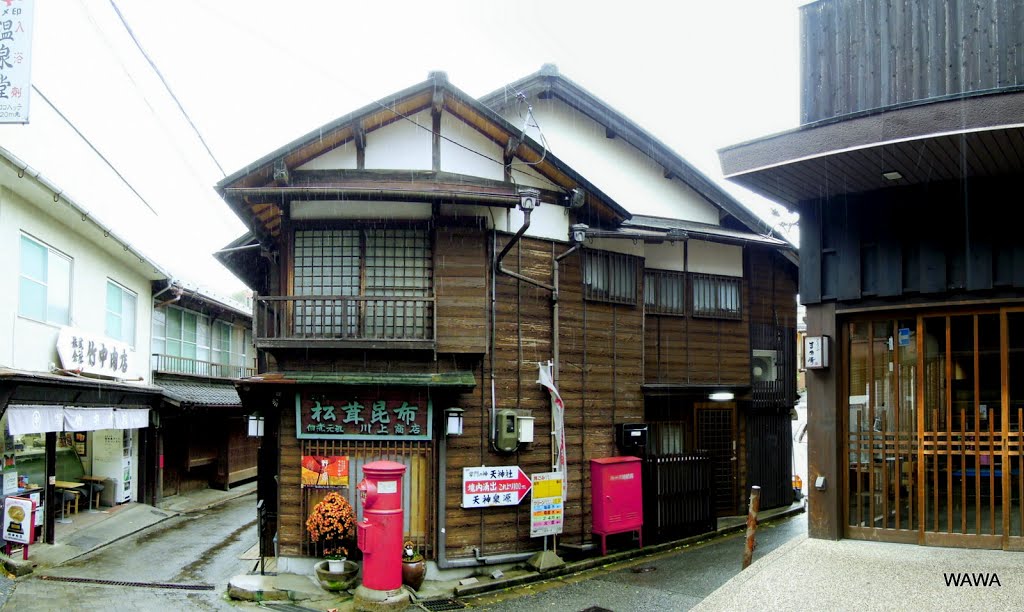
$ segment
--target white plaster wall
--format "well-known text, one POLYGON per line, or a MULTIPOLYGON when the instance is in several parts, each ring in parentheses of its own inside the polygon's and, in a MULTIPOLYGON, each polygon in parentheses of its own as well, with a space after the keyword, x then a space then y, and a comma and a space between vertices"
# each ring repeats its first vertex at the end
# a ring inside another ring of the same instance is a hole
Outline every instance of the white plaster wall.
POLYGON ((431 207, 430 203, 372 201, 291 201, 291 219, 296 220, 325 219, 366 219, 401 220, 429 220, 431 216, 431 207))
POLYGON ((350 140, 343 145, 336 148, 320 156, 313 159, 297 168, 299 170, 321 170, 344 169, 357 169, 356 152, 355 142, 350 140))
MULTIPOLYGON (((643 242, 626 239, 613 239, 595 238, 586 240, 586 247, 590 248, 627 254, 643 257, 645 248, 643 242)), ((648 267, 645 262, 645 267, 648 267)))
POLYGON ((743 263, 742 259, 743 251, 741 246, 716 243, 690 239, 688 243, 688 270, 694 272, 739 277, 743 277, 743 263))
POLYGON ((513 161, 512 170, 512 179, 519 187, 533 187, 551 190, 563 191, 560 187, 541 175, 530 166, 521 160, 517 158, 513 161))
POLYGON ((655 269, 677 271, 684 271, 684 244, 681 240, 676 242, 654 243, 644 245, 645 267, 651 269, 655 269))
POLYGON ((503 148, 461 120, 446 112, 442 114, 440 149, 440 167, 442 171, 457 173, 497 180, 504 180, 503 155, 503 148))
MULTIPOLYGON (((137 360, 146 365, 140 368, 147 383, 151 379, 149 365, 152 302, 150 281, 138 271, 107 253, 78 231, 95 231, 95 227, 87 221, 81 221, 81 227, 70 227, 50 216, 6 187, 0 187, 0 261, 7 262, 0 270, 0 295, 7 296, 0 300, 0 365, 32 371, 48 371, 50 364, 60 365, 55 346, 60 326, 20 317, 17 313, 20 261, 20 235, 24 232, 71 258, 71 285, 70 326, 99 335, 105 334, 106 283, 108 278, 137 293, 135 349, 137 360)), ((61 203, 52 205, 67 206, 61 203)))
MULTIPOLYGON (((569 218, 568 211, 565 207, 552 204, 542 204, 534 209, 531 214, 531 224, 525 234, 526 236, 564 241, 568 241, 569 218)), ((524 222, 524 213, 516 207, 510 210, 507 216, 509 226, 506 231, 517 232, 524 222)))
POLYGON ((409 117, 419 125, 401 118, 386 126, 368 132, 366 136, 365 169, 407 169, 428 170, 432 169, 432 119, 429 109, 409 117))
MULTIPOLYGON (((608 140, 603 126, 555 99, 534 101, 534 115, 542 129, 552 152, 633 214, 657 216, 689 220, 719 225, 719 213, 717 208, 679 180, 664 178, 663 168, 642 152, 618 138, 608 140)), ((502 112, 506 119, 517 126, 522 122, 511 108, 502 112)), ((529 128, 528 134, 539 141, 537 128, 529 128)))
POLYGON ((481 218, 485 220, 485 229, 492 229, 496 228, 505 229, 506 210, 502 208, 476 205, 446 204, 441 204, 441 215, 445 217, 456 218, 481 218))

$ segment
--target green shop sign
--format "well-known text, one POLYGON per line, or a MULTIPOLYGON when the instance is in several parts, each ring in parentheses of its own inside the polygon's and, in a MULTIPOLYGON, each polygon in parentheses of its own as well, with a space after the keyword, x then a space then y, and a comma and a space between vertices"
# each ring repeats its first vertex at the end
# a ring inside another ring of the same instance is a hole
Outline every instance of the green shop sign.
POLYGON ((432 405, 429 397, 425 394, 410 393, 406 394, 373 390, 344 392, 333 391, 296 393, 296 407, 297 439, 378 440, 431 440, 432 405))

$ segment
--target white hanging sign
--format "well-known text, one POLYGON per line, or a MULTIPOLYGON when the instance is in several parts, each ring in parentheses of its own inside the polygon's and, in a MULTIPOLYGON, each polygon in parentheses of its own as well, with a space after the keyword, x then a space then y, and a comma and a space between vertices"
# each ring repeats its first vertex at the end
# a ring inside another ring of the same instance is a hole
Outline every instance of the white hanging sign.
POLYGON ((34 0, 3 0, 0 4, 0 123, 27 123, 29 118, 29 104, 31 85, 30 75, 32 44, 32 28, 34 12, 34 0))
POLYGON ((119 379, 136 380, 142 378, 141 364, 134 349, 126 343, 114 340, 103 336, 87 333, 72 327, 62 327, 57 340, 57 351, 63 367, 68 370, 72 370, 119 379))

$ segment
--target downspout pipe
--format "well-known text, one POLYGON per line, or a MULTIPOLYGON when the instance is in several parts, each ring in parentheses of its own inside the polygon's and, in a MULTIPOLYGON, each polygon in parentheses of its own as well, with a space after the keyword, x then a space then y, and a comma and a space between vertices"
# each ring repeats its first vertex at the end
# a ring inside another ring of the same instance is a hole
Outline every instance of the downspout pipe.
POLYGON ((499 254, 495 263, 496 270, 513 278, 544 289, 554 293, 557 289, 553 286, 506 269, 502 266, 502 261, 511 249, 520 239, 530 226, 532 209, 530 208, 523 209, 524 217, 524 223, 512 238, 503 248, 499 254))

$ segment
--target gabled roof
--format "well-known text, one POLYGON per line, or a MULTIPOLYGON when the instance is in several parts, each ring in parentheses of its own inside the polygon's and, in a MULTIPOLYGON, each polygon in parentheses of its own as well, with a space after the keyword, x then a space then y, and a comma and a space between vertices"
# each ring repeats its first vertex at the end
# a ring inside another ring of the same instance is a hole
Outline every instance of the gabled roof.
POLYGON ((554 97, 604 126, 609 133, 623 140, 650 157, 664 168, 666 174, 676 177, 725 213, 733 217, 753 232, 763 234, 770 232, 771 227, 692 165, 650 133, 579 85, 561 74, 553 64, 545 64, 539 71, 480 98, 480 102, 489 108, 498 109, 515 100, 508 95, 509 91, 519 92, 542 99, 554 97))
POLYGON ((275 240, 280 231, 283 202, 303 197, 429 201, 477 201, 512 207, 518 200, 515 183, 481 180, 466 176, 433 171, 420 171, 410 175, 407 185, 376 187, 383 173, 369 170, 342 170, 326 174, 316 171, 302 171, 298 185, 282 184, 281 176, 313 159, 379 128, 431 108, 439 108, 455 116, 519 158, 531 164, 532 169, 565 191, 581 186, 586 195, 585 206, 590 208, 595 221, 614 226, 631 216, 629 212, 538 143, 496 113, 448 82, 445 73, 433 72, 425 81, 361 108, 301 137, 239 170, 218 183, 216 189, 264 246, 275 240))

